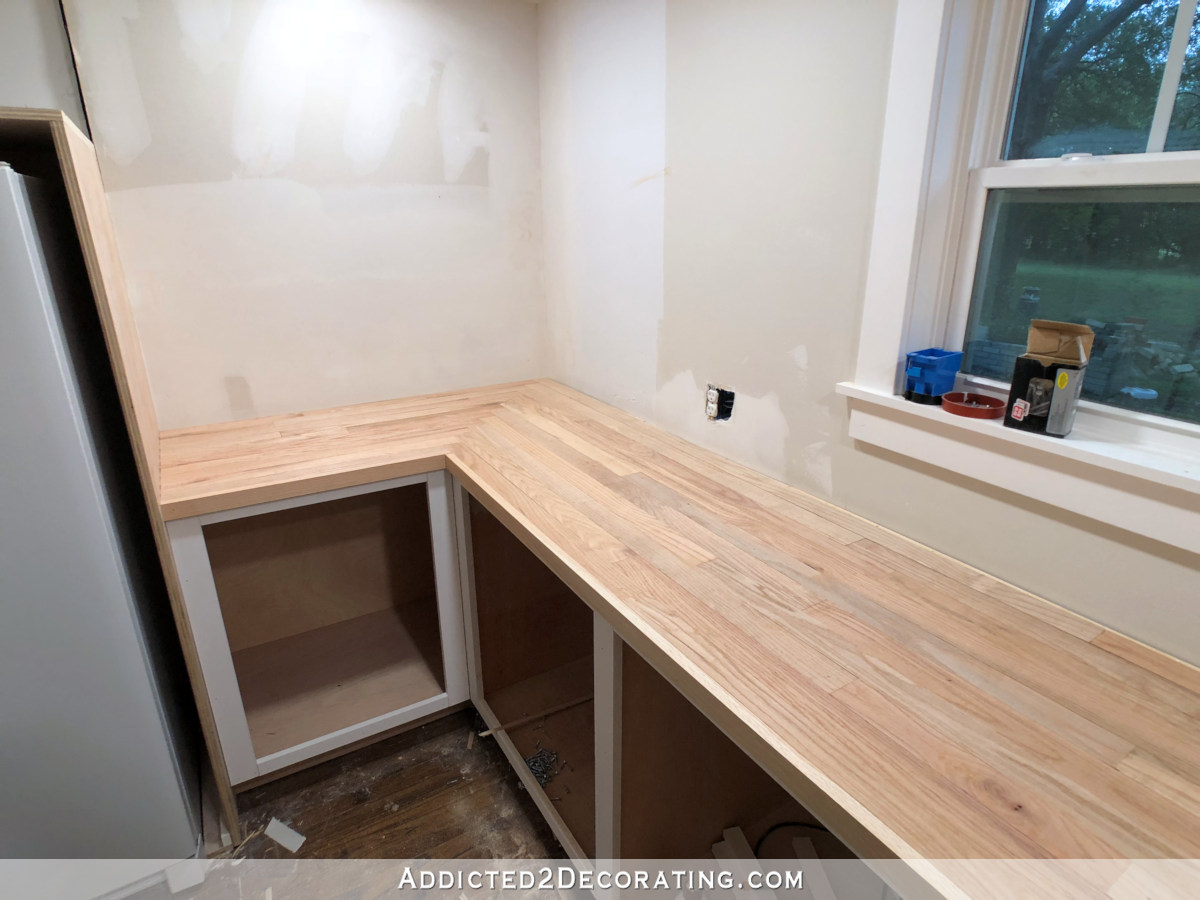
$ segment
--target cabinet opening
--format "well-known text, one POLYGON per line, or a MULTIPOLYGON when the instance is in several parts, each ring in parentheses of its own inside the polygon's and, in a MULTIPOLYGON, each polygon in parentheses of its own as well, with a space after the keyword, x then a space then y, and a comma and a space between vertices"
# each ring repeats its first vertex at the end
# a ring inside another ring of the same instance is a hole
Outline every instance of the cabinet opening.
POLYGON ((565 584, 479 503, 471 499, 470 520, 482 683, 486 702, 524 759, 543 749, 557 755, 557 771, 543 789, 578 844, 591 857, 595 852, 595 754, 593 684, 593 612, 565 584))
POLYGON ((810 839, 819 858, 854 858, 838 839, 824 831, 821 823, 636 652, 624 644, 621 661, 620 798, 620 851, 623 858, 707 859, 726 828, 740 827, 753 849, 762 841, 759 858, 792 857, 795 838, 810 839), (812 827, 779 827, 783 823, 804 823, 812 827))
POLYGON ((255 754, 260 758, 392 712, 445 692, 427 493, 424 483, 207 525, 203 530, 255 754))

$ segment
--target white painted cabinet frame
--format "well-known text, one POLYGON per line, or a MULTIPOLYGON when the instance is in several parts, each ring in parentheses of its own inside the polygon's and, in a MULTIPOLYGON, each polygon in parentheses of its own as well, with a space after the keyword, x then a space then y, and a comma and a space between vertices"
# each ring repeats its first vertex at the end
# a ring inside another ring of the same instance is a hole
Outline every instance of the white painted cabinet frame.
POLYGON ((207 691, 211 701, 218 735, 231 783, 235 786, 459 704, 469 698, 467 661, 462 602, 459 581, 458 538, 449 476, 444 470, 250 506, 169 522, 167 526, 207 691), (259 758, 255 755, 203 532, 205 525, 424 483, 427 490, 445 691, 393 711, 259 758))

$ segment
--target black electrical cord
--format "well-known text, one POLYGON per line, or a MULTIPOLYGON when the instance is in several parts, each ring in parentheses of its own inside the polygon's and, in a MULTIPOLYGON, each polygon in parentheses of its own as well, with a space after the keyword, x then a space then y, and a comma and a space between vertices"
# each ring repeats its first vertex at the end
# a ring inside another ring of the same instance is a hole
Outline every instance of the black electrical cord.
POLYGON ((791 827, 796 828, 806 828, 822 832, 826 834, 832 834, 829 830, 823 826, 811 823, 795 821, 785 821, 777 823, 769 828, 763 834, 756 843, 754 849, 754 855, 758 858, 762 847, 767 839, 774 833, 782 829, 791 827))
MULTIPOLYGON (((782 829, 791 827, 812 830, 832 835, 829 829, 817 824, 797 821, 784 821, 771 826, 758 840, 754 847, 754 856, 759 857, 762 848, 767 839, 774 833, 782 829)), ((893 895, 889 886, 883 882, 880 900, 886 900, 893 895)))

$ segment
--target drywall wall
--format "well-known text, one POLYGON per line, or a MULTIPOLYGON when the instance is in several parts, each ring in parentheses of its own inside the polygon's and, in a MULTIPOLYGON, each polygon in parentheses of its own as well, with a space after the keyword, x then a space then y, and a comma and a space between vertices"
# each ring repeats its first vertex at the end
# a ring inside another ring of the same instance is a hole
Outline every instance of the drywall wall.
POLYGON ((735 0, 521 0, 317 4, 315 0, 68 0, 68 10, 161 419, 170 427, 547 374, 1153 644, 1200 662, 1200 561, 1192 556, 886 453, 856 447, 846 436, 846 407, 833 385, 853 376, 886 89, 894 0, 761 0, 750 10, 735 0), (703 389, 710 380, 738 390, 733 421, 713 425, 703 415, 703 389))
POLYGON ((773 475, 825 495, 832 494, 832 444, 844 430, 831 376, 853 364, 862 274, 873 202, 892 15, 891 3, 881 0, 852 3, 767 0, 748 16, 745 6, 724 0, 668 3, 667 64, 667 147, 671 174, 666 191, 665 298, 658 367, 660 389, 655 412, 660 421, 773 475), (715 427, 705 419, 703 394, 709 380, 737 388, 737 422, 715 427))
POLYGON ((547 326, 543 306, 536 8, 524 0, 345 0, 334 5, 313 0, 68 0, 68 21, 162 428, 171 428, 500 382, 543 374, 548 363, 547 326))
MULTIPOLYGON (((609 42, 638 49, 625 63, 641 73, 664 67, 663 130, 665 134, 661 301, 653 262, 640 257, 627 266, 619 252, 570 251, 548 261, 548 271, 574 291, 547 287, 552 317, 578 322, 585 304, 600 303, 604 313, 587 319, 588 334, 570 336, 557 373, 570 383, 696 441, 1184 658, 1200 663, 1200 561, 1196 557, 898 456, 856 446, 846 437, 847 410, 834 385, 853 376, 887 85, 894 0, 761 0, 750 9, 736 0, 666 0, 665 40, 657 47, 630 32, 609 42), (729 423, 709 423, 704 416, 704 390, 710 380, 738 391, 734 415, 729 423), (654 354, 655 396, 644 402, 646 359, 620 358, 604 349, 624 338, 631 353, 654 354), (619 284, 647 300, 629 312, 606 293, 619 284), (613 390, 613 384, 635 384, 636 390, 613 390)), ((610 36, 640 24, 625 4, 585 0, 543 1, 543 133, 546 149, 586 145, 586 154, 557 150, 574 163, 573 178, 616 184, 628 174, 628 158, 589 131, 607 113, 588 104, 615 75, 598 67, 587 35, 560 25, 580 12, 601 17, 610 36), (568 115, 547 111, 546 92, 573 85, 568 115)), ((602 218, 611 234, 631 233, 654 247, 657 215, 576 189, 559 202, 547 168, 546 226, 583 236, 602 218)), ((638 123, 647 134, 658 130, 647 102, 638 123)))
POLYGON ((58 0, 5 0, 0 5, 0 106, 62 109, 75 123, 86 131, 86 127, 67 36, 58 0))
POLYGON ((597 397, 644 416, 650 414, 656 388, 658 324, 661 317, 663 290, 663 208, 665 169, 665 44, 666 0, 577 0, 545 3, 540 7, 539 28, 542 157, 545 249, 545 287, 556 369, 559 377, 597 397))

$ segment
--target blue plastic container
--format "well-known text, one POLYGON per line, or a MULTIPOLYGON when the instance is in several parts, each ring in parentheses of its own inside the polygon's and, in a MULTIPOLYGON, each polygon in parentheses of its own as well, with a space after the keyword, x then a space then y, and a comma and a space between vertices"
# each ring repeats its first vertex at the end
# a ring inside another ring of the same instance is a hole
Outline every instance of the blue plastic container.
POLYGON ((927 404, 941 404, 941 395, 953 389, 956 375, 960 369, 963 356, 962 352, 945 350, 940 348, 931 348, 907 354, 905 390, 904 396, 907 400, 927 404))

